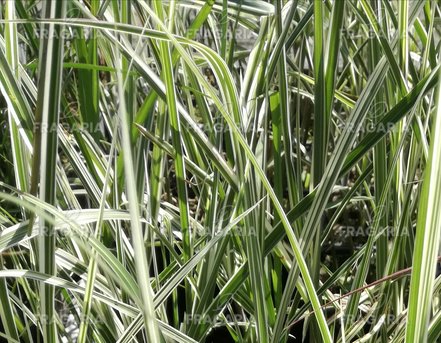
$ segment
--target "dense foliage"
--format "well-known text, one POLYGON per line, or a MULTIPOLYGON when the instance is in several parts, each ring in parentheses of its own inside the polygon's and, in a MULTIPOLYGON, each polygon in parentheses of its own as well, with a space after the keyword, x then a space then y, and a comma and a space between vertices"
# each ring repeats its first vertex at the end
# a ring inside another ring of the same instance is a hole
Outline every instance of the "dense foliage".
POLYGON ((441 4, 435 0, 184 0, 168 1, 114 0, 24 1, 2 0, 0 12, 0 337, 7 342, 356 342, 435 342, 441 334, 440 278, 437 272, 441 224, 441 117, 439 77, 441 30, 441 4))

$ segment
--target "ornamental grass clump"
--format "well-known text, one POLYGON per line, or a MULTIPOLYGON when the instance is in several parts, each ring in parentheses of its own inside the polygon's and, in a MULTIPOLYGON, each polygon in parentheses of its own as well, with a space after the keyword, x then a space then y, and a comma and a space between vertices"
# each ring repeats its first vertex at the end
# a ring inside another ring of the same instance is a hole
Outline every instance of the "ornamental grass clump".
POLYGON ((7 342, 356 342, 436 342, 441 334, 439 255, 441 220, 441 94, 440 79, 441 8, 438 1, 299 0, 53 1, 8 1, 0 1, 0 337, 7 342))

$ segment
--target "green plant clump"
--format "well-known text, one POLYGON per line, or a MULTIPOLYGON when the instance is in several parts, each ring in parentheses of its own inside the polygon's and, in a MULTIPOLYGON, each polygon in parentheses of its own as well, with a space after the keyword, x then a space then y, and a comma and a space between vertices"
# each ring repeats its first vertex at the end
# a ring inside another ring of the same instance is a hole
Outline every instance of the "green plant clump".
POLYGON ((299 342, 437 342, 441 335, 440 233, 441 229, 441 3, 435 0, 173 0, 0 0, 0 342, 180 342, 253 342, 266 343, 299 342))

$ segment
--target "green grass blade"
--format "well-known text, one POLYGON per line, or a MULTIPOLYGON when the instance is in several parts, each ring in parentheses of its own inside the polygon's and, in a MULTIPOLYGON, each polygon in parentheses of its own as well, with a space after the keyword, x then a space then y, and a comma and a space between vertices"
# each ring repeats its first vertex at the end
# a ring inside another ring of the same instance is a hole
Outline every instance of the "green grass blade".
POLYGON ((125 178, 129 208, 131 216, 132 227, 131 230, 134 243, 135 257, 136 276, 140 286, 141 297, 143 302, 142 310, 146 333, 149 341, 154 342, 160 342, 161 338, 156 320, 156 316, 153 304, 153 291, 150 282, 148 265, 144 241, 144 235, 142 231, 140 212, 137 204, 139 197, 137 193, 135 174, 132 167, 134 163, 132 153, 131 138, 130 134, 131 130, 127 116, 124 99, 123 81, 121 73, 117 73, 118 77, 118 88, 121 102, 119 108, 121 136, 124 155, 125 178))
MULTIPOLYGON (((39 160, 39 198, 50 204, 55 204, 56 182, 56 173, 58 138, 57 131, 48 129, 58 126, 61 93, 63 48, 64 40, 61 33, 65 27, 52 24, 44 24, 41 29, 48 34, 42 35, 40 57, 39 88, 36 117, 41 118, 41 127, 39 127, 41 138, 41 146, 45 148, 41 153, 39 160)), ((55 238, 52 224, 44 219, 39 219, 40 230, 38 251, 40 272, 50 275, 54 275, 56 271, 54 258, 55 248, 55 238)), ((43 341, 57 342, 57 336, 54 315, 54 288, 46 284, 41 284, 40 295, 40 318, 43 331, 43 341)), ((65 2, 45 2, 43 11, 45 18, 56 18, 63 19, 66 11, 65 2)), ((40 154, 38 150, 33 154, 40 154)))
POLYGON ((414 248, 413 267, 411 279, 406 335, 406 342, 426 342, 433 295, 433 287, 438 254, 439 248, 441 212, 441 205, 439 196, 441 187, 441 173, 440 169, 441 163, 441 85, 438 85, 437 100, 437 109, 434 115, 434 120, 431 135, 431 140, 429 157, 425 171, 421 196, 421 200, 419 205, 415 246, 414 248))

